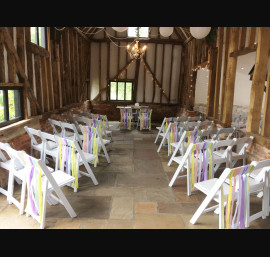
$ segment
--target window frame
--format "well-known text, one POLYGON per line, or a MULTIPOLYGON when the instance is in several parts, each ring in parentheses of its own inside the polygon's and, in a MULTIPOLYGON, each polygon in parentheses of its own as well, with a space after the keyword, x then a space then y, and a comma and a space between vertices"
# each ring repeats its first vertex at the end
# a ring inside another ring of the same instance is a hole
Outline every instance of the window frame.
POLYGON ((110 80, 109 83, 109 101, 116 102, 127 102, 131 103, 135 101, 135 99, 133 99, 134 83, 134 80, 122 79, 124 80, 110 80), (118 85, 119 81, 121 83, 125 83, 124 96, 124 100, 118 100, 118 85), (125 100, 126 96, 126 83, 132 83, 132 92, 131 97, 132 99, 130 100, 125 100), (116 100, 112 100, 111 97, 111 82, 115 82, 116 84, 116 98, 117 98, 116 100))
POLYGON ((47 32, 46 27, 31 27, 30 30, 31 32, 31 28, 35 28, 35 34, 37 39, 37 43, 31 41, 31 40, 30 38, 30 42, 40 47, 47 49, 47 32), (44 28, 44 36, 45 46, 44 48, 41 44, 41 42, 39 42, 39 28, 44 28))
MULTIPOLYGON (((150 27, 148 27, 148 33, 147 37, 139 35, 138 38, 141 39, 148 39, 150 34, 150 27)), ((129 36, 129 31, 128 31, 127 30, 127 34, 129 38, 137 38, 137 36, 133 37, 135 36, 129 36)), ((129 27, 128 29, 129 30, 129 27)))
POLYGON ((4 117, 8 119, 7 120, 2 122, 0 122, 0 128, 4 127, 8 125, 12 124, 24 119, 24 106, 23 89, 22 87, 10 86, 8 87, 4 86, 0 86, 0 90, 4 91, 3 92, 3 99, 4 113, 4 117), (9 113, 8 94, 8 90, 17 90, 19 91, 20 103, 21 116, 17 118, 10 120, 9 113))

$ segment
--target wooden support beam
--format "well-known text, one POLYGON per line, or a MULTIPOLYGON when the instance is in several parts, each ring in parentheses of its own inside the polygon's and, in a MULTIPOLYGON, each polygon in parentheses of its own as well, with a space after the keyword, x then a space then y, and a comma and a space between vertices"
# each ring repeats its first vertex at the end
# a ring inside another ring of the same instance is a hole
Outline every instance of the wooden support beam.
POLYGON ((256 32, 256 27, 250 27, 249 34, 248 42, 248 46, 253 46, 255 42, 256 32))
POLYGON ((265 80, 267 69, 268 57, 269 53, 270 37, 270 27, 259 27, 258 30, 258 49, 257 47, 255 66, 252 83, 250 100, 250 104, 248 117, 247 124, 247 132, 258 133, 261 115, 262 104, 264 92, 265 84, 265 80))
POLYGON ((225 83, 227 72, 227 64, 229 53, 228 54, 229 47, 230 29, 228 26, 226 29, 226 34, 224 54, 223 63, 223 76, 221 94, 220 114, 220 121, 224 120, 223 119, 224 102, 225 90, 225 83))
POLYGON ((255 52, 257 48, 257 44, 253 44, 253 45, 240 49, 230 53, 230 57, 237 57, 243 55, 245 55, 252 52, 255 52))
POLYGON ((267 81, 266 90, 265 99, 264 108, 263 117, 263 121, 262 126, 261 135, 265 137, 270 137, 270 66, 268 70, 267 81))
POLYGON ((208 91, 207 101, 206 110, 206 116, 209 117, 213 117, 214 111, 215 90, 216 72, 217 51, 217 50, 216 46, 215 48, 211 48, 210 47, 208 57, 209 55, 209 72, 208 91))
MULTIPOLYGON (((236 77, 237 57, 229 57, 227 63, 227 72, 225 82, 225 87, 224 104, 223 117, 222 122, 228 126, 231 126, 232 118, 233 103, 234 97, 235 77, 236 77)), ((239 27, 232 27, 230 31, 229 49, 228 50, 229 53, 236 51, 238 46, 239 34, 239 27)))
POLYGON ((138 80, 139 71, 140 63, 140 59, 136 59, 135 75, 135 80, 133 90, 133 98, 132 96, 133 101, 136 101, 137 97, 138 80))
MULTIPOLYGON (((161 83, 163 83, 164 66, 164 61, 165 51, 165 47, 163 44, 162 49, 162 59, 161 74, 161 83)), ((160 103, 162 103, 162 92, 163 92, 162 88, 162 84, 160 84, 160 89, 161 87, 160 92, 160 103)))
POLYGON ((219 105, 220 92, 221 74, 222 64, 223 46, 223 45, 224 27, 219 27, 218 30, 218 46, 217 61, 216 74, 215 87, 214 104, 214 108, 213 115, 214 119, 218 119, 219 105))
POLYGON ((47 72, 46 59, 45 57, 41 57, 41 70, 42 92, 43 92, 42 96, 43 100, 44 112, 48 112, 49 110, 48 87, 47 72))
POLYGON ((0 29, 0 82, 6 82, 5 77, 5 70, 4 53, 4 40, 3 33, 0 29))
POLYGON ((38 114, 41 114, 42 112, 41 108, 38 101, 36 99, 34 95, 33 91, 30 86, 30 84, 21 64, 21 63, 14 45, 8 29, 7 27, 2 27, 0 30, 2 30, 4 34, 5 44, 7 48, 8 52, 10 52, 14 55, 16 64, 16 66, 18 73, 23 80, 24 82, 24 86, 26 87, 28 96, 30 102, 32 101, 36 104, 38 112, 38 114))
MULTIPOLYGON (((156 44, 155 43, 155 47, 154 62, 154 74, 156 74, 156 69, 157 55, 157 49, 158 45, 156 44)), ((153 81, 153 90, 152 103, 153 103, 155 98, 156 92, 156 85, 154 79, 153 81)))
POLYGON ((247 31, 247 27, 241 27, 240 37, 238 49, 241 50, 245 48, 246 36, 247 31))
MULTIPOLYGON (((27 67, 27 75, 30 86, 33 92, 34 92, 34 87, 33 80, 34 82, 33 73, 33 64, 32 53, 28 51, 26 51, 27 67)), ((34 102, 33 101, 29 101, 30 105, 30 110, 31 116, 36 116, 37 114, 37 108, 34 102)), ((30 42, 31 38, 30 27, 25 27, 25 41, 27 45, 27 42, 30 42)))
POLYGON ((173 63, 173 55, 174 49, 174 45, 173 43, 171 51, 171 55, 170 59, 171 58, 170 68, 170 72, 169 87, 169 95, 168 93, 169 103, 171 99, 171 95, 172 79, 173 63))
POLYGON ((49 54, 48 50, 35 44, 31 42, 27 42, 26 44, 26 48, 28 52, 29 51, 32 53, 37 54, 41 56, 46 57, 48 58, 50 54, 49 54))

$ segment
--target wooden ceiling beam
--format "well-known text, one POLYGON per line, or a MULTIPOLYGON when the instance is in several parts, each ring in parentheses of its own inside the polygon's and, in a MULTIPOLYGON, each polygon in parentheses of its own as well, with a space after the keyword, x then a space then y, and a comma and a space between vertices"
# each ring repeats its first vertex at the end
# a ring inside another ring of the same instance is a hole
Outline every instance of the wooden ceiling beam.
MULTIPOLYGON (((152 43, 165 44, 169 44, 181 45, 185 44, 181 41, 174 39, 157 39, 151 38, 149 39, 139 39, 140 43, 152 43)), ((126 38, 115 40, 114 38, 108 39, 109 38, 100 39, 96 39, 92 38, 91 41, 92 42, 109 42, 113 41, 117 43, 118 41, 125 42, 133 42, 134 40, 134 38, 126 38)))
POLYGON ((77 27, 73 27, 79 34, 89 42, 89 38, 85 36, 85 34, 77 27))

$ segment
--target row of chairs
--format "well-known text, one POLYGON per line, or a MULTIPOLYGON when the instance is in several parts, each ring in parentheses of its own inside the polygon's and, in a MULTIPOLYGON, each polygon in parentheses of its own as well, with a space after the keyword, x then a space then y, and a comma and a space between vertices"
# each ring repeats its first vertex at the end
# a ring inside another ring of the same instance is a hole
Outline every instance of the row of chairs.
POLYGON ((29 155, 24 151, 17 151, 11 147, 8 143, 0 143, 0 150, 1 156, 0 167, 8 171, 9 173, 8 186, 7 190, 1 188, 1 193, 7 196, 7 200, 9 204, 14 204, 19 210, 19 214, 22 215, 25 211, 27 216, 31 216, 40 223, 40 228, 45 228, 46 212, 46 205, 47 201, 50 205, 55 205, 59 203, 63 205, 69 214, 71 218, 75 218, 77 215, 64 194, 60 188, 64 186, 70 186, 75 181, 74 177, 58 169, 53 169, 46 165, 43 160, 39 160, 29 155), (20 199, 14 196, 14 183, 15 179, 21 186, 21 190, 20 199), (28 189, 26 209, 24 209, 25 205, 26 189, 28 189))
POLYGON ((199 131, 197 126, 193 131, 184 130, 180 139, 181 142, 169 143, 176 148, 173 154, 169 161, 169 167, 174 160, 178 163, 178 167, 171 180, 169 186, 173 186, 176 179, 182 177, 187 177, 187 192, 190 196, 192 191, 199 190, 204 193, 206 197, 190 221, 194 225, 202 213, 215 210, 219 215, 219 228, 243 228, 248 227, 250 222, 260 217, 264 218, 269 215, 269 189, 268 176, 270 161, 254 162, 248 165, 246 163, 246 149, 254 137, 245 138, 231 138, 235 132, 235 128, 227 128, 227 131, 220 129, 215 130, 211 129, 207 129, 199 131), (262 197, 262 209, 253 215, 250 215, 249 196, 256 193, 258 197, 262 197), (226 167, 219 178, 215 178, 214 175, 221 163, 225 163, 226 167), (212 207, 207 208, 209 204, 213 199, 219 204, 212 207), (243 166, 235 167, 236 163, 240 158, 243 162, 243 166), (244 209, 239 209, 239 203, 243 200, 245 204, 244 209), (227 137, 221 137, 226 140, 220 140, 219 135, 227 132, 227 137), (184 170, 185 167, 187 175, 179 176, 180 171, 184 170), (236 201, 235 212, 233 213, 230 208, 236 201), (186 140, 190 135, 194 140, 186 140), (226 214, 224 218, 224 206, 226 206, 226 214), (249 182, 250 184, 249 190, 246 189, 249 182), (239 183, 245 179, 245 184, 239 183), (233 187, 234 195, 231 194, 233 187), (180 144, 182 148, 180 152, 180 144), (181 154, 176 156, 178 152, 181 154), (225 197, 228 198, 226 202, 225 197))
POLYGON ((94 126, 90 118, 85 118, 84 123, 76 122, 79 117, 62 117, 69 119, 64 122, 50 119, 54 134, 52 134, 31 128, 26 126, 25 129, 31 139, 30 156, 23 151, 17 151, 8 144, 0 143, 0 166, 9 172, 8 186, 7 190, 0 188, 0 192, 7 196, 8 204, 15 204, 19 209, 19 214, 26 212, 27 216, 31 216, 39 222, 41 228, 44 228, 46 215, 46 203, 53 205, 62 203, 72 218, 77 216, 67 199, 60 188, 66 185, 72 187, 76 193, 79 185, 77 180, 83 175, 90 177, 95 185, 99 184, 91 169, 90 164, 97 166, 99 153, 102 148, 106 155, 107 161, 110 162, 109 156, 105 147, 104 142, 110 142, 110 140, 104 139, 104 134, 100 135, 101 124, 106 125, 106 120, 102 118, 94 126), (21 195, 19 201, 14 195, 14 181, 21 185, 21 195), (48 163, 48 157, 55 162, 54 169, 45 164, 48 163), (33 157, 33 150, 39 151, 39 160, 33 157), (83 164, 86 168, 86 172, 79 169, 83 164), (24 210, 25 205, 26 187, 27 189, 27 204, 24 210), (95 145, 96 151, 89 149, 95 145), (68 120, 74 122, 69 124, 68 120))

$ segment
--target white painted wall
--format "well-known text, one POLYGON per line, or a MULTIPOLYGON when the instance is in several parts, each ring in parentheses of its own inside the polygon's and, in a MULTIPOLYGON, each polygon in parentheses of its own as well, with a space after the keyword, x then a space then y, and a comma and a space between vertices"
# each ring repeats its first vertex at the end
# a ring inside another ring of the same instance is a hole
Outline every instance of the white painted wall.
MULTIPOLYGON (((146 60, 153 72, 156 61, 156 72, 155 74, 157 79, 162 85, 168 97, 169 95, 169 88, 171 83, 171 103, 176 104, 178 93, 182 46, 175 44, 172 57, 172 73, 171 70, 171 61, 172 45, 170 44, 161 45, 161 44, 148 43, 147 46, 146 60), (165 50, 164 57, 164 65, 162 71, 162 51, 165 50), (155 61, 155 47, 157 47, 157 57, 155 61)), ((90 76, 91 96, 91 100, 94 99, 99 92, 99 45, 101 45, 101 88, 106 87, 107 69, 107 43, 103 43, 91 42, 91 65, 90 76)), ((144 80, 146 85, 145 94, 145 102, 152 102, 153 92, 153 81, 150 72, 145 71, 143 62, 140 62, 140 66, 138 78, 137 97, 137 102, 143 102, 144 80)), ((118 52, 120 50, 119 69, 122 69, 126 64, 126 51, 125 43, 114 43, 110 42, 110 53, 109 76, 112 78, 117 75, 118 69, 118 52)), ((123 74, 122 78, 126 77, 125 75, 127 71, 127 79, 134 79, 135 73, 136 62, 134 61, 123 74)), ((156 84, 155 89, 155 94, 154 103, 160 103, 160 89, 156 84)), ((101 99, 106 101, 106 93, 104 92, 101 99)), ((163 103, 166 102, 165 97, 163 97, 163 103)), ((128 55, 128 61, 131 59, 128 55)), ((154 29, 151 33, 155 33, 154 29)))

